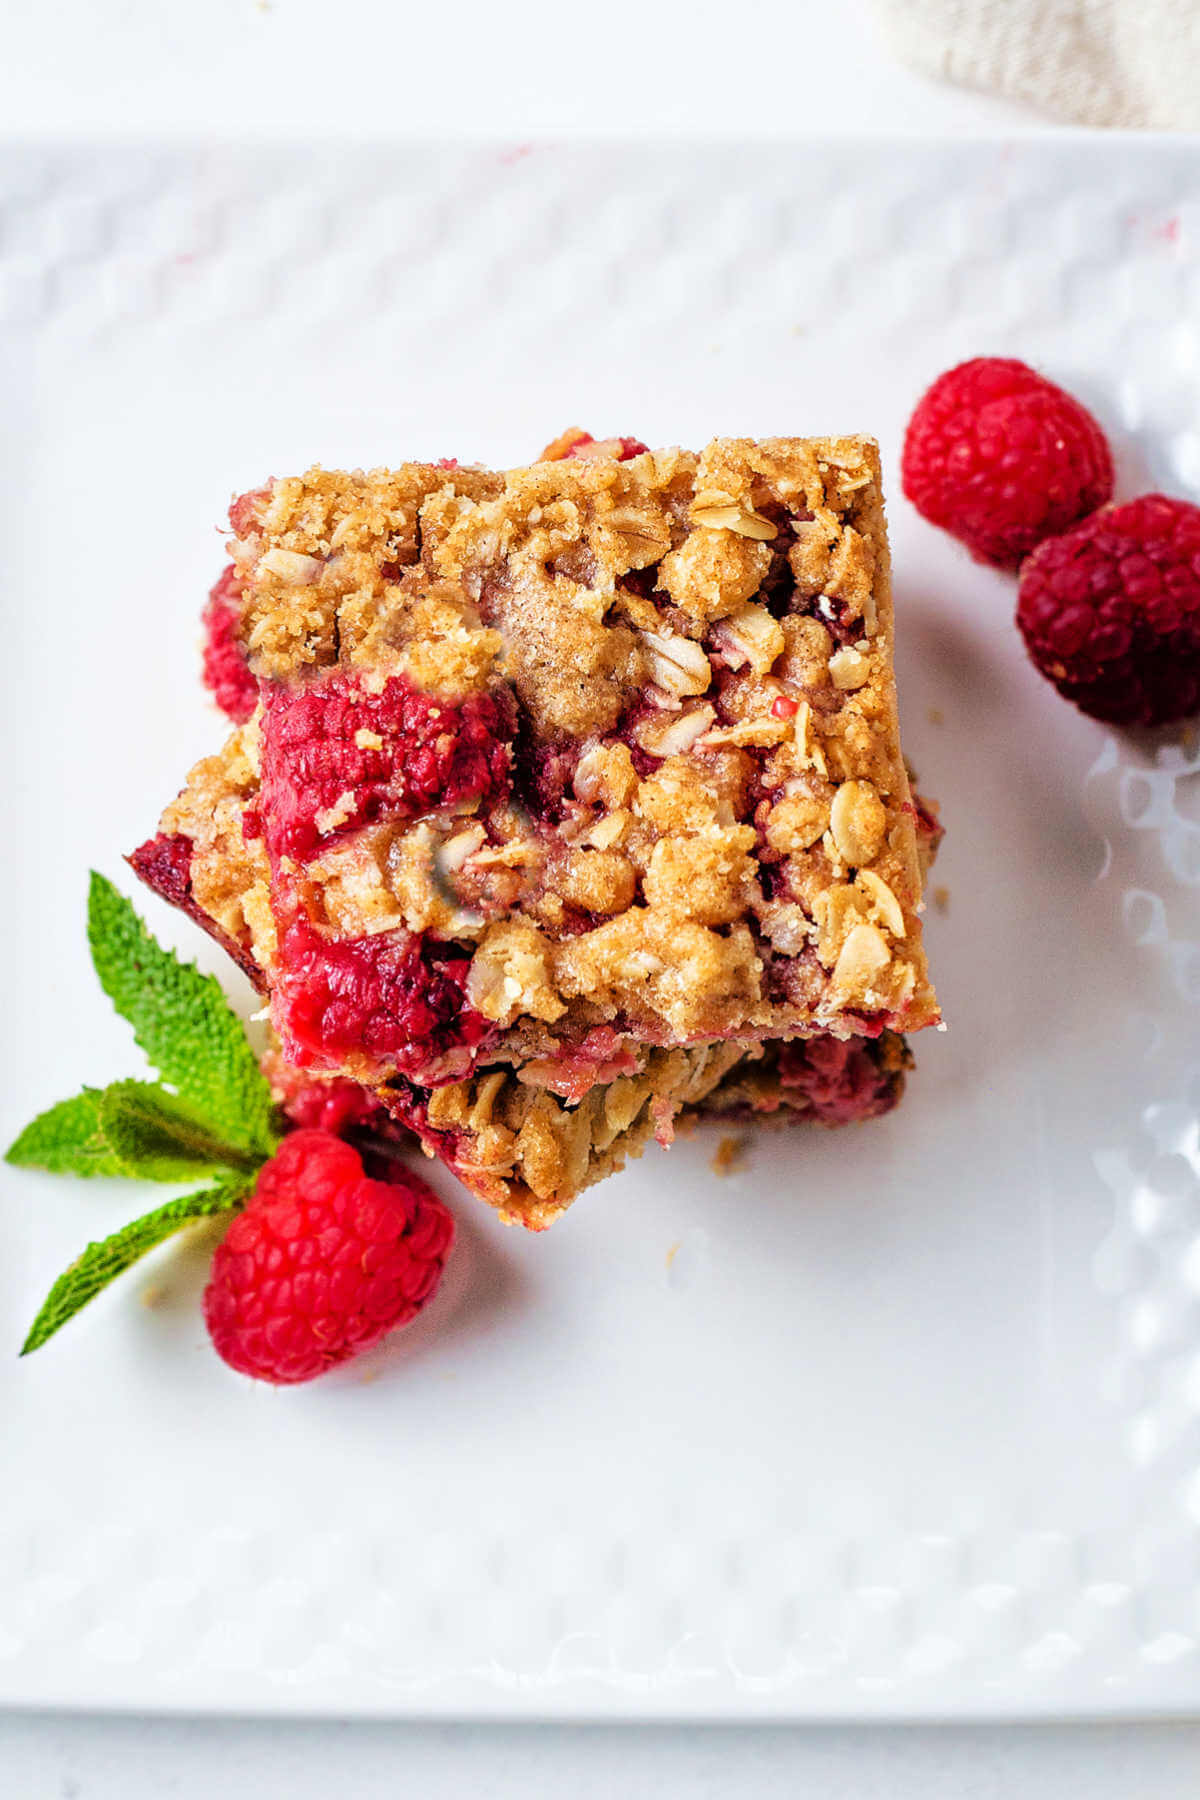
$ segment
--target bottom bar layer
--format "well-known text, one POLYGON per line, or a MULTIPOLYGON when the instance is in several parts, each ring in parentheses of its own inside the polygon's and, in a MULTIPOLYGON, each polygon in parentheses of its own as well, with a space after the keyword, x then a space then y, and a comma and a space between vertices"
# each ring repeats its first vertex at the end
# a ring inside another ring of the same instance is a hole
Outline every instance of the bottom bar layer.
POLYGON ((751 1045, 725 1043, 671 1050, 620 1047, 603 1077, 576 1093, 551 1092, 537 1077, 564 1071, 492 1069, 470 1080, 429 1091, 403 1082, 379 1091, 296 1071, 273 1049, 265 1064, 278 1102, 296 1124, 357 1131, 394 1141, 413 1133, 427 1154, 440 1160, 508 1222, 542 1230, 562 1213, 577 1194, 639 1155, 652 1139, 668 1144, 677 1126, 691 1121, 850 1124, 881 1116, 898 1104, 912 1059, 903 1038, 888 1032, 876 1039, 839 1040, 823 1038, 751 1045))

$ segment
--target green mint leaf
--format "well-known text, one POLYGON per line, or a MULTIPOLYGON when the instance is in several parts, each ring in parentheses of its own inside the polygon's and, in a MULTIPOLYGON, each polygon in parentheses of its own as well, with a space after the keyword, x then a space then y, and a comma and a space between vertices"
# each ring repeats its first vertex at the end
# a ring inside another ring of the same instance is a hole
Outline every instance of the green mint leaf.
POLYGON ((21 1355, 37 1349, 109 1283, 149 1251, 194 1220, 237 1210, 252 1185, 251 1176, 239 1176, 168 1202, 103 1241, 91 1243, 71 1267, 54 1283, 26 1338, 21 1355))
POLYGON ((120 1172, 134 1178, 168 1182, 184 1181, 234 1168, 253 1175, 262 1158, 233 1148, 216 1139, 203 1120, 191 1106, 159 1085, 130 1080, 113 1084, 105 1090, 101 1102, 101 1128, 106 1142, 120 1164, 120 1172))
POLYGON ((79 1095, 59 1103, 37 1116, 20 1134, 4 1155, 9 1164, 89 1177, 122 1175, 124 1170, 106 1140, 101 1121, 101 1090, 85 1088, 79 1095))
POLYGON ((239 1021, 217 982, 157 944, 125 896, 93 870, 89 895, 88 936, 97 976, 117 1011, 133 1026, 135 1039, 164 1079, 202 1115, 215 1135, 236 1149, 271 1155, 279 1141, 272 1095, 239 1021))

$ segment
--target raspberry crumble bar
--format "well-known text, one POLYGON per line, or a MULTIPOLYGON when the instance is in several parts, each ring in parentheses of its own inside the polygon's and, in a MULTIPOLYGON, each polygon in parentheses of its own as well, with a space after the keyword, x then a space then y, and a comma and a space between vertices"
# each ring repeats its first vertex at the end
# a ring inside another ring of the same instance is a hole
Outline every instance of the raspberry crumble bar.
POLYGON ((886 1111, 898 1096, 907 1054, 900 1034, 938 1022, 917 916, 935 824, 913 797, 900 749, 892 661, 893 622, 877 448, 866 438, 717 440, 699 455, 573 433, 530 467, 502 473, 447 464, 350 474, 315 470, 244 495, 231 509, 233 570, 221 588, 222 634, 257 682, 258 705, 218 754, 201 763, 132 862, 141 876, 222 940, 267 997, 287 1069, 356 1084, 506 1217, 539 1228, 685 1110, 846 1118, 886 1111))

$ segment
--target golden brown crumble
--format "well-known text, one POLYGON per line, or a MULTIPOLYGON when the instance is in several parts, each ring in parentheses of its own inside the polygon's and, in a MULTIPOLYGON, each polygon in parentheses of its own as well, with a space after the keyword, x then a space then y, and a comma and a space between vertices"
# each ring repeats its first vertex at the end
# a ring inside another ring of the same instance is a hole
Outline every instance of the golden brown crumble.
POLYGON ((729 1043, 689 1048, 642 1050, 638 1071, 594 1086, 573 1106, 529 1078, 529 1070, 498 1070, 434 1090, 428 1101, 429 1130, 453 1134, 458 1144, 451 1165, 470 1188, 498 1209, 505 1221, 541 1230, 565 1210, 578 1193, 622 1167, 628 1158, 639 1156, 659 1129, 668 1132, 674 1112, 700 1104, 744 1056, 741 1045, 729 1043))
POLYGON ((230 940, 249 947, 257 963, 265 970, 272 966, 276 951, 275 925, 270 903, 270 870, 261 839, 243 834, 244 807, 258 792, 258 725, 253 721, 233 733, 219 754, 202 760, 191 770, 186 788, 164 811, 159 825, 162 832, 185 835, 193 844, 190 871, 193 898, 230 940))

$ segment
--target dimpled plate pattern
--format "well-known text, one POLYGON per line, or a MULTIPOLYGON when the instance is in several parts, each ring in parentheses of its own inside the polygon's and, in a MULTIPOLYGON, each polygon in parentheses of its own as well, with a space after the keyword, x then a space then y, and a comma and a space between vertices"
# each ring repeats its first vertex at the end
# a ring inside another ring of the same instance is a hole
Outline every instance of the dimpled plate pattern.
MULTIPOLYGON (((112 873, 219 728, 196 683, 196 620, 228 495, 276 471, 427 456, 518 462, 567 424, 697 445, 715 433, 875 431, 891 487, 906 745, 950 826, 927 930, 950 1032, 926 1035, 905 1108, 861 1132, 755 1139, 740 1170, 718 1179, 704 1135, 648 1156, 540 1239, 511 1233, 459 1196, 461 1247, 435 1307, 390 1346, 311 1389, 279 1394, 241 1382, 208 1354, 197 1306, 209 1237, 167 1247, 26 1363, 12 1355, 49 1280, 86 1241, 129 1217, 146 1193, 3 1171, 0 1695, 9 1702, 412 1715, 793 1718, 1182 1710, 1200 1700, 1200 1159, 1195 1018, 1200 995, 1200 751, 1184 731, 1132 742, 1074 715, 1026 665, 1011 622, 1012 586, 914 518, 895 480, 902 422, 925 381, 960 356, 993 350, 1036 360, 1093 404, 1117 442, 1122 490, 1200 491, 1200 168, 1194 143, 1058 139, 696 148, 6 149, 0 162, 0 369, 5 405, 0 562, 8 608, 6 842, 22 846, 2 895, 10 955, 4 1131, 80 1083, 136 1071, 137 1055, 91 981, 80 927, 88 863, 112 873)), ((153 927, 213 968, 220 957, 149 899, 153 927)))

